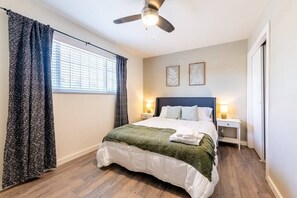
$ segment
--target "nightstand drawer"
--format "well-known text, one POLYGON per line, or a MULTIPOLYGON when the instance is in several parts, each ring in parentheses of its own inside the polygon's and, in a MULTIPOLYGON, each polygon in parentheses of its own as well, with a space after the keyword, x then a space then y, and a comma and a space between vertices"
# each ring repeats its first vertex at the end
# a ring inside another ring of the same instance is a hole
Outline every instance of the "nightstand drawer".
POLYGON ((235 122, 221 121, 217 121, 218 126, 227 127, 231 127, 236 128, 240 127, 240 123, 235 122))
POLYGON ((141 116, 141 120, 145 120, 153 117, 154 114, 152 113, 142 113, 141 116))

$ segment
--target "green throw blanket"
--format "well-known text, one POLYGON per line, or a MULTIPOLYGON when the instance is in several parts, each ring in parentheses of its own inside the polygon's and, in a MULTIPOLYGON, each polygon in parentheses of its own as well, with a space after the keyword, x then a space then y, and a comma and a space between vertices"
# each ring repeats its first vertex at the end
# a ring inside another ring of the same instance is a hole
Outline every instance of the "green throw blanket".
POLYGON ((139 148, 171 157, 185 162, 189 164, 199 171, 203 175, 211 181, 211 174, 215 158, 214 143, 212 139, 209 135, 205 134, 203 138, 200 142, 199 146, 190 145, 179 143, 169 142, 169 136, 176 132, 176 131, 172 129, 165 129, 150 127, 129 124, 124 126, 117 128, 108 133, 108 135, 102 141, 123 142, 127 144, 135 146, 139 148))

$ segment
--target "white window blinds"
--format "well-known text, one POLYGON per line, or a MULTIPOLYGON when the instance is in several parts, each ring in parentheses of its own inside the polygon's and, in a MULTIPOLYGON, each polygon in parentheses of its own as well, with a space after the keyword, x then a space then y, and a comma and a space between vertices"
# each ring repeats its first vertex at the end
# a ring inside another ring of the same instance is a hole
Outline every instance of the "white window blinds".
POLYGON ((88 93, 97 93, 114 94, 116 90, 116 60, 104 57, 94 53, 66 44, 54 39, 52 49, 52 61, 51 65, 52 77, 52 85, 54 93, 55 92, 88 93))

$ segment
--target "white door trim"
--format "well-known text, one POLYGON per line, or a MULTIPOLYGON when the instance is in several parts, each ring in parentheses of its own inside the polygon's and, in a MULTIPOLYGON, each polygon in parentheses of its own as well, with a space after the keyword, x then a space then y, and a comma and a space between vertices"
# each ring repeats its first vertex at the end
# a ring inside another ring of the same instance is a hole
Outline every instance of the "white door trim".
POLYGON ((269 83, 270 59, 270 45, 271 47, 270 38, 270 22, 268 22, 249 51, 247 57, 247 129, 248 145, 249 149, 254 147, 254 143, 253 139, 254 137, 252 123, 252 83, 251 81, 252 77, 252 57, 255 53, 266 40, 266 49, 265 54, 266 58, 264 74, 265 76, 265 111, 265 142, 266 164, 266 179, 268 175, 269 165, 269 155, 268 151, 269 147, 269 137, 268 139, 269 133, 269 91, 270 87, 269 83))

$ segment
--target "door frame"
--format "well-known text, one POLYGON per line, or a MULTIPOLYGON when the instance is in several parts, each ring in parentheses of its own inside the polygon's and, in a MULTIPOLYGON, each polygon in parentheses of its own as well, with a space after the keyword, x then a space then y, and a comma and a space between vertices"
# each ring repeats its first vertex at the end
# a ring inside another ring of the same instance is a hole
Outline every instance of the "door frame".
POLYGON ((264 73, 265 63, 265 48, 262 44, 252 56, 251 79, 252 79, 251 84, 252 88, 251 99, 251 107, 252 111, 251 113, 253 136, 254 149, 260 158, 260 161, 265 161, 265 119, 265 87, 264 89, 265 81, 264 73))
POLYGON ((265 108, 264 114, 265 114, 264 124, 265 128, 265 145, 266 167, 266 179, 267 179, 269 167, 269 155, 268 151, 269 147, 269 110, 269 92, 270 86, 269 82, 270 60, 270 49, 271 45, 270 34, 270 22, 268 22, 264 28, 258 36, 256 40, 253 44, 247 55, 247 130, 248 148, 254 148, 254 134, 252 124, 253 117, 252 116, 252 74, 253 76, 252 69, 252 57, 255 53, 261 46, 266 41, 265 60, 266 60, 264 68, 264 74, 265 78, 264 80, 265 108))

